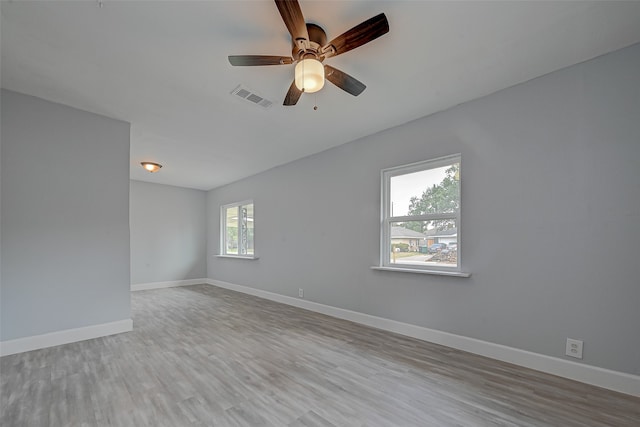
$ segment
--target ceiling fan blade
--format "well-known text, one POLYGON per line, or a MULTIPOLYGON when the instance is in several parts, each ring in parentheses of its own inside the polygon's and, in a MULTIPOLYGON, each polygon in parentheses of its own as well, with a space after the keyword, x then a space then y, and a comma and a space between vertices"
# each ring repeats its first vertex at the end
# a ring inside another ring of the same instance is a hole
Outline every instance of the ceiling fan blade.
POLYGON ((299 4, 297 0, 275 0, 276 5, 285 24, 296 46, 305 49, 309 47, 309 37, 304 17, 299 4))
POLYGON ((296 86, 295 84, 295 80, 294 80, 291 85, 286 95, 284 100, 283 105, 287 106, 291 106, 296 105, 302 93, 296 86))
POLYGON ((325 73, 325 78, 338 87, 351 94, 357 96, 365 90, 366 85, 349 75, 335 68, 328 65, 324 65, 325 73))
POLYGON ((347 31, 341 35, 335 38, 322 48, 322 53, 326 58, 339 55, 363 45, 385 34, 389 31, 389 25, 385 14, 382 13, 367 20, 347 31))
POLYGON ((258 55, 230 55, 228 58, 231 65, 236 66, 255 66, 276 65, 293 64, 293 58, 289 57, 274 56, 258 55))

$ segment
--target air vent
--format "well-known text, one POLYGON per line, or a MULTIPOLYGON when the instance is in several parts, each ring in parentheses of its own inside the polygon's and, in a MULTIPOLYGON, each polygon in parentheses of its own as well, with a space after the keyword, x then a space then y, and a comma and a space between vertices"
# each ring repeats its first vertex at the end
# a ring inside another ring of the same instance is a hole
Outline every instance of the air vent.
POLYGON ((241 85, 239 85, 231 91, 231 95, 233 95, 243 99, 249 101, 253 104, 258 105, 266 109, 273 105, 273 102, 268 100, 257 94, 253 91, 241 85))
POLYGON ((240 89, 237 93, 237 95, 243 98, 246 98, 250 93, 250 92, 244 89, 240 89))
POLYGON ((258 103, 263 100, 263 98, 256 95, 253 93, 246 97, 246 99, 255 103, 258 103))

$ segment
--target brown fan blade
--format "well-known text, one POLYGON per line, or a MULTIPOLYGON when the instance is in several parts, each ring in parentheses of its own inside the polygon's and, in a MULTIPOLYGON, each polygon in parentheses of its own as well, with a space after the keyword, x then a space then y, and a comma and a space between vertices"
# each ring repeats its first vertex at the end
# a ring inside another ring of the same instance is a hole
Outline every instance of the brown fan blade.
POLYGON ((301 47, 305 49, 309 47, 309 37, 306 24, 299 4, 297 0, 275 0, 276 5, 285 24, 296 46, 301 47))
POLYGON ((294 80, 291 85, 286 95, 284 100, 283 105, 287 106, 291 106, 296 105, 302 93, 296 86, 295 84, 295 80, 294 80))
POLYGON ((389 25, 385 14, 381 13, 356 26, 339 36, 335 38, 322 48, 322 53, 326 58, 339 55, 363 45, 385 34, 389 31, 389 25))
POLYGON ((228 56, 229 62, 234 66, 257 66, 276 65, 293 64, 293 58, 289 57, 273 56, 259 55, 232 55, 228 56))
POLYGON ((349 75, 335 68, 328 65, 325 65, 324 67, 326 79, 338 87, 351 94, 357 96, 365 90, 366 85, 349 75))

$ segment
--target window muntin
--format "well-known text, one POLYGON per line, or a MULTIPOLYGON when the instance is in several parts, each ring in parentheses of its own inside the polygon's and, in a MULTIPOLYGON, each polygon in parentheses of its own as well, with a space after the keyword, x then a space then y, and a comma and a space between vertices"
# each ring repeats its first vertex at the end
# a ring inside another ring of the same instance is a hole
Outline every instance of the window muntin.
POLYGON ((226 205, 221 207, 221 254, 226 255, 243 257, 249 257, 254 255, 254 208, 252 200, 243 202, 226 205))
POLYGON ((455 155, 382 170, 382 201, 381 266, 429 270, 460 271, 460 175, 461 155, 455 155))

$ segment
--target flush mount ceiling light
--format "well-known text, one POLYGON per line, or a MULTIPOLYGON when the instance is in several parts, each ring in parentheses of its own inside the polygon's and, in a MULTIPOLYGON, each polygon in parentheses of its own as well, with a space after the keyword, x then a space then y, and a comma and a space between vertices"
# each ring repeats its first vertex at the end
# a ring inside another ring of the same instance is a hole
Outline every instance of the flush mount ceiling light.
POLYGON ((159 171, 162 166, 162 165, 157 163, 151 162, 141 162, 142 167, 149 172, 152 173, 159 171))

